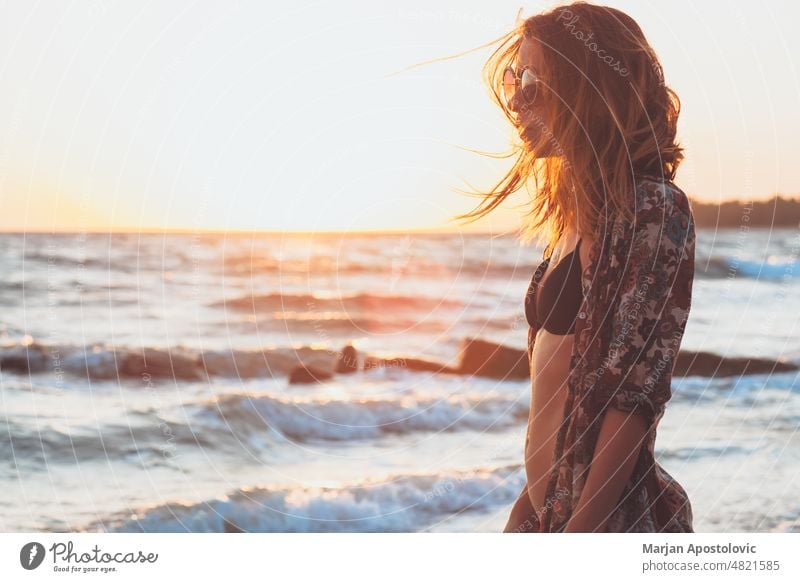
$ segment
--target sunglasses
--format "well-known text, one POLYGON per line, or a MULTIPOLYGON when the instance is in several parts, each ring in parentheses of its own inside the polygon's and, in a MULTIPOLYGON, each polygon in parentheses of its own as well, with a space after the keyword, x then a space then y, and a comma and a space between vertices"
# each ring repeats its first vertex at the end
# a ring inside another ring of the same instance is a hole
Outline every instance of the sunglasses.
POLYGON ((503 88, 504 98, 507 105, 511 101, 519 89, 521 100, 526 104, 531 104, 536 98, 539 92, 539 88, 542 81, 534 72, 529 69, 525 68, 520 76, 513 66, 507 66, 504 72, 503 81, 503 88))

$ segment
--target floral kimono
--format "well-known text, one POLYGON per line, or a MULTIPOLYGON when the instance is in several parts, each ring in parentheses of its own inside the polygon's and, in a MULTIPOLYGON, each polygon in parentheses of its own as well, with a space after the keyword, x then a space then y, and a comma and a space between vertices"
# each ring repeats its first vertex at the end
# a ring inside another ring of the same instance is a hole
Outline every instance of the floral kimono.
MULTIPOLYGON (((635 221, 625 220, 621 215, 605 216, 600 221, 586 268, 582 272, 583 301, 576 321, 564 415, 555 443, 553 465, 541 514, 528 517, 526 531, 561 532, 565 528, 585 484, 605 411, 609 406, 624 411, 637 411, 645 416, 649 428, 634 469, 607 523, 608 532, 692 532, 692 509, 686 491, 653 458, 657 427, 671 396, 671 378, 690 309, 694 269, 695 234, 693 218, 687 196, 673 184, 644 178, 637 181, 635 221)), ((528 355, 530 362, 538 329, 529 328, 528 355)), ((532 511, 525 486, 519 499, 532 511)))

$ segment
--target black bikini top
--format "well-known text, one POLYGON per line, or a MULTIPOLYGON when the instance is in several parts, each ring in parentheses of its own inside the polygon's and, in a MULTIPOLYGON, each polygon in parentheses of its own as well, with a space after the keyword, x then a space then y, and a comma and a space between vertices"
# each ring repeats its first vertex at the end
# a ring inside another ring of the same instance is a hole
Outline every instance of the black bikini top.
POLYGON ((550 262, 549 258, 542 261, 535 271, 525 297, 525 306, 526 318, 532 327, 543 328, 554 334, 563 335, 574 333, 576 315, 583 301, 582 278, 579 256, 580 238, 575 249, 561 260, 542 284, 541 279, 550 262))

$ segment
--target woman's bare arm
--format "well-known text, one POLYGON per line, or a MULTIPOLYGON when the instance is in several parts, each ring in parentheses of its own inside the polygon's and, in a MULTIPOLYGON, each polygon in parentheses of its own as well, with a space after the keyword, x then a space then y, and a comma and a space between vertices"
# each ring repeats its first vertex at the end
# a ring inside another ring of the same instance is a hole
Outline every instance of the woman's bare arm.
POLYGON ((564 531, 569 532, 605 532, 606 522, 617 505, 626 483, 631 475, 647 432, 647 422, 642 414, 626 412, 609 407, 604 415, 593 458, 581 496, 564 531))

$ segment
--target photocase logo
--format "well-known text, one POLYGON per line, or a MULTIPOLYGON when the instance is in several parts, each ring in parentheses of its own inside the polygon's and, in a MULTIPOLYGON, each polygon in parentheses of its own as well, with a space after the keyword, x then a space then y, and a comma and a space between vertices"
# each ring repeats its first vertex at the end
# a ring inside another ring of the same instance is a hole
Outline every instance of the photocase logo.
POLYGON ((20 562, 23 568, 30 570, 36 569, 43 561, 45 557, 45 549, 43 545, 37 542, 29 542, 23 546, 20 552, 20 562))

